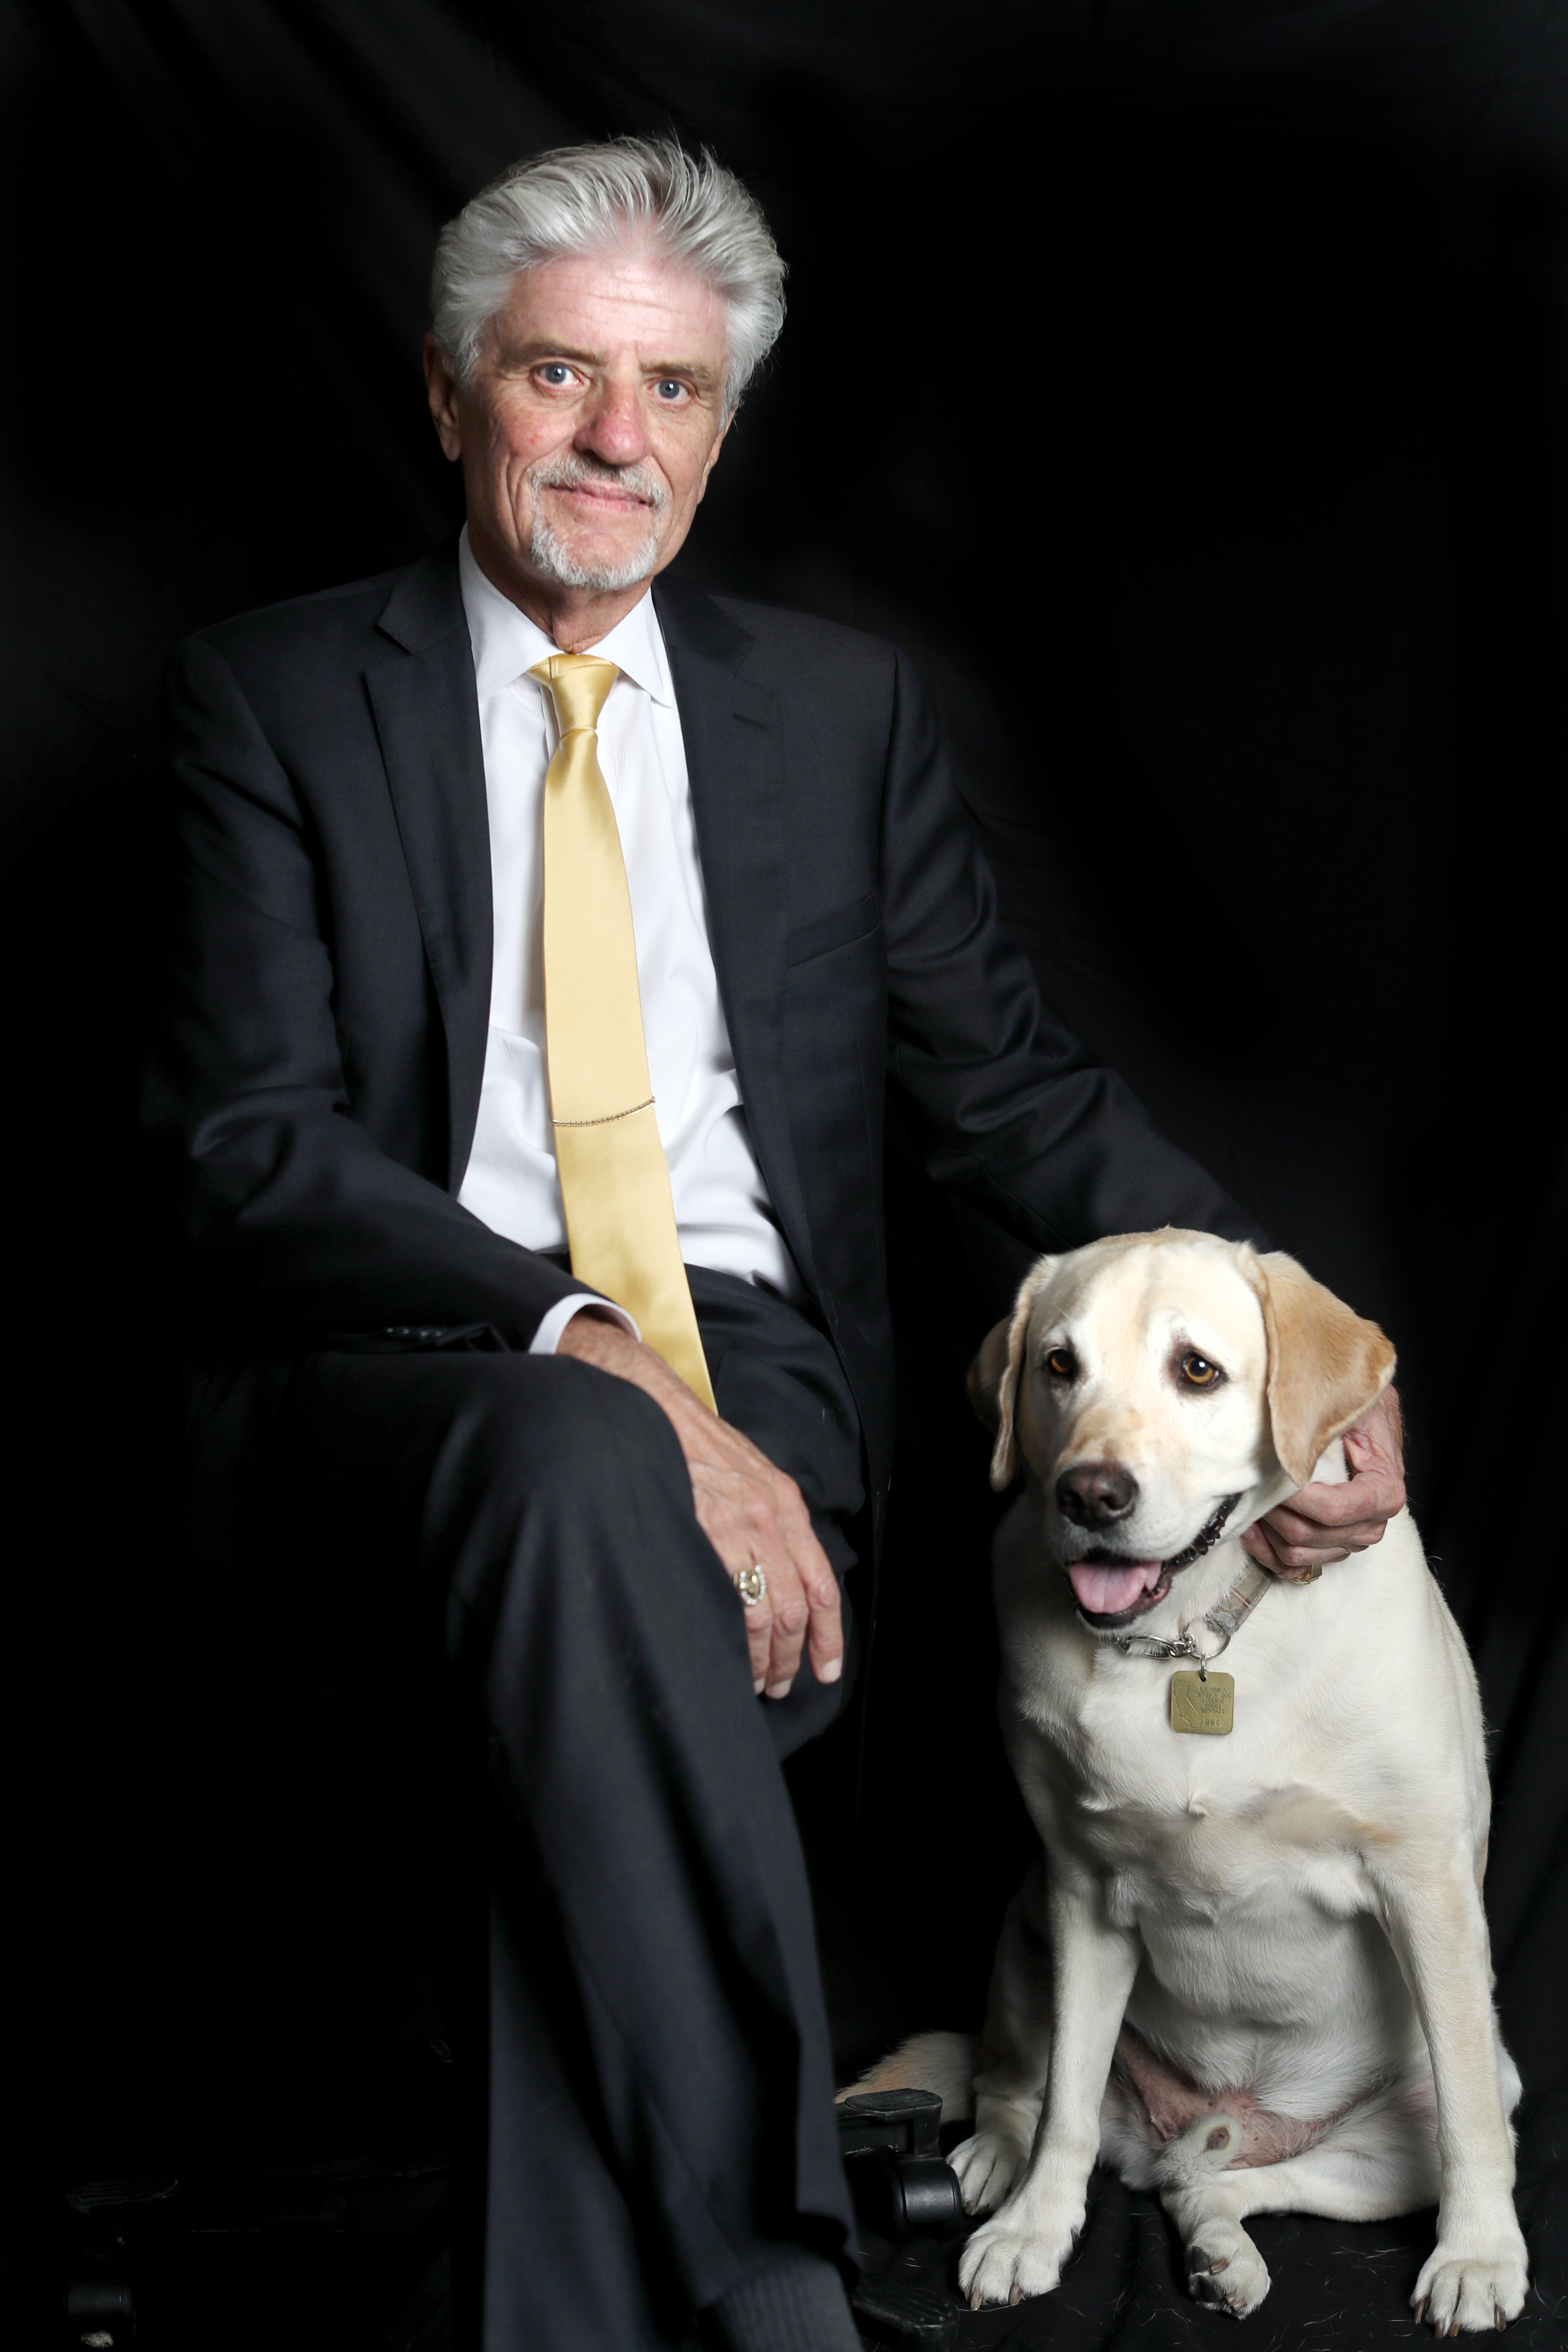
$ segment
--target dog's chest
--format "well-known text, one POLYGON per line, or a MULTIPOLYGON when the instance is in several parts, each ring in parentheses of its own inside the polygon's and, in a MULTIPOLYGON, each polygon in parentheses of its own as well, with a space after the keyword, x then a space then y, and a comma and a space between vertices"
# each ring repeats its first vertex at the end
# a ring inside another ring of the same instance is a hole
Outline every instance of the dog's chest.
POLYGON ((1342 1921, 1373 1907, 1373 1893, 1350 1833, 1352 1825, 1311 1791, 1291 1788, 1270 1792, 1244 1808, 1230 1808, 1211 1790, 1194 1789, 1182 1810, 1127 1800, 1106 1808, 1091 1802, 1074 1807, 1076 1837, 1102 1885, 1108 1916, 1118 1926, 1141 1928, 1147 1939, 1186 1923, 1207 1929, 1267 1914, 1274 1920, 1289 1914, 1318 1921, 1342 1921))
POLYGON ((1279 1740, 1277 1727, 1256 1723, 1219 1739, 1173 1735, 1159 1703, 1163 1695, 1157 1672, 1135 1707, 1121 1689, 1082 1700, 1070 1725, 1039 1728, 1024 1793, 1039 1797, 1037 1818, 1054 1816, 1056 1830, 1101 1883, 1110 1916, 1125 1927, 1186 1918, 1211 1926, 1259 1906, 1340 1921, 1375 1906, 1363 1856, 1367 1829, 1333 1790, 1331 1772, 1316 1770, 1312 1743, 1279 1740))

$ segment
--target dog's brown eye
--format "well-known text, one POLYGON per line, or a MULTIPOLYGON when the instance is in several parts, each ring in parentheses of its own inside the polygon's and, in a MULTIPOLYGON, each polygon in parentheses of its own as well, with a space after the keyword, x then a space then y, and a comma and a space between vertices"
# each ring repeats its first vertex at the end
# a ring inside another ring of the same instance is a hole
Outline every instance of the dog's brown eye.
POLYGON ((1070 1349, 1064 1347, 1056 1347, 1047 1352, 1044 1359, 1044 1368, 1051 1378, 1062 1381, 1070 1381, 1076 1377, 1077 1368, 1076 1360, 1070 1349))
POLYGON ((1195 1351, 1190 1350, 1184 1353, 1180 1360, 1180 1369, 1183 1379, 1190 1386, 1203 1388, 1215 1386, 1225 1377, 1220 1368, 1195 1351))

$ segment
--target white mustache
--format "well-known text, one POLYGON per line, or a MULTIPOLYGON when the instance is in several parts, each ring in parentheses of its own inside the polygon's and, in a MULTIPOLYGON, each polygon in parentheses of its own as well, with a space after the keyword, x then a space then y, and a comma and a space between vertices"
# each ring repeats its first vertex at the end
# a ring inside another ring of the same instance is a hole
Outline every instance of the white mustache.
POLYGON ((536 492, 545 488, 610 488, 642 499, 656 516, 668 502, 668 490, 656 475, 640 463, 620 468, 570 454, 540 461, 527 475, 531 489, 536 492))

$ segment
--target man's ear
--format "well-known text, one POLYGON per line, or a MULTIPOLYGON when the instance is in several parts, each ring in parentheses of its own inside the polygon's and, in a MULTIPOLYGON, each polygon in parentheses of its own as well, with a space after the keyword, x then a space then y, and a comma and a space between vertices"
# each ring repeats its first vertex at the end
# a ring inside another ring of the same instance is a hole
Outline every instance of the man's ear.
POLYGON ((698 491, 698 504, 704 499, 711 472, 717 462, 726 437, 734 419, 733 411, 721 428, 706 460, 698 491))
POLYGON ((1011 1315, 992 1328, 966 1376, 969 1398, 980 1420, 996 1433, 989 1476, 994 1489, 1000 1491, 1010 1483, 1018 1466, 1015 1425, 1020 1375, 1030 1318, 1037 1292, 1058 1261, 1049 1255, 1037 1261, 1021 1284, 1011 1315))
POLYGON ((462 452, 462 437, 458 399, 458 387, 451 361, 433 332, 427 332, 424 340, 423 357, 427 390, 427 402, 444 455, 451 461, 458 460, 462 452))
POLYGON ((1273 1448, 1281 1466, 1299 1487, 1309 1484, 1322 1452, 1366 1412, 1393 1377, 1396 1351, 1377 1325, 1361 1318, 1282 1251, 1260 1255, 1244 1244, 1238 1255, 1242 1272, 1261 1300, 1268 1343, 1268 1400, 1273 1448))

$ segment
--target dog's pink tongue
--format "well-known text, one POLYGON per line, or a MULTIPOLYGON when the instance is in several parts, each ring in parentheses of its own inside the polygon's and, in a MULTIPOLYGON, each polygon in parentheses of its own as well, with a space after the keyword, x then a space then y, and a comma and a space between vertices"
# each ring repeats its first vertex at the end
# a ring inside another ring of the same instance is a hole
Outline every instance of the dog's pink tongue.
POLYGON ((1080 1562, 1069 1565, 1068 1573, 1079 1607, 1090 1614, 1118 1614, 1131 1608, 1143 1592, 1157 1584, 1163 1565, 1159 1560, 1113 1568, 1080 1562))

